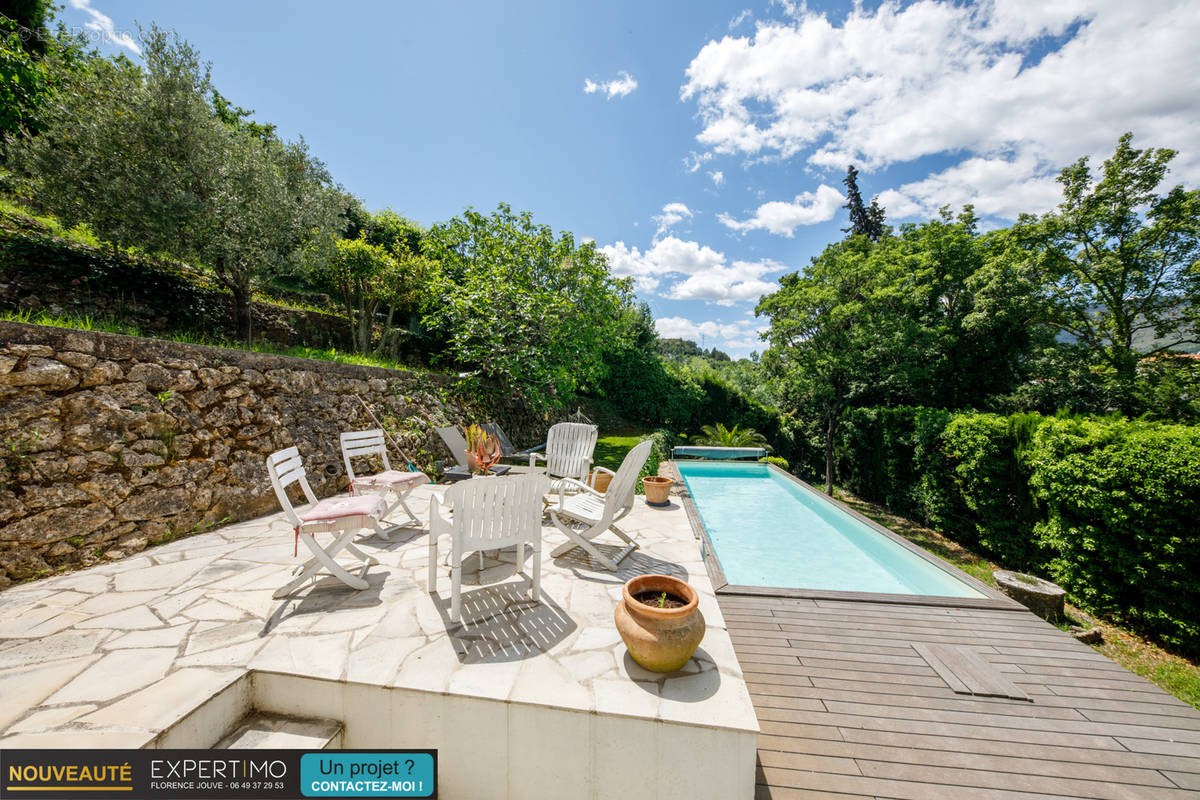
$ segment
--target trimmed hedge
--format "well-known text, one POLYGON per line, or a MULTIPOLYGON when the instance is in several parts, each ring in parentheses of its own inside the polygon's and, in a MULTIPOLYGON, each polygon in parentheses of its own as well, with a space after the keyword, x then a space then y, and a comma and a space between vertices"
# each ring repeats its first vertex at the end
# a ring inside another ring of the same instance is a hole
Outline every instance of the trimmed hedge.
POLYGON ((1072 601, 1089 610, 1119 620, 1186 653, 1200 655, 1200 428, 1130 421, 1049 419, 1037 430, 1029 457, 1032 489, 1045 509, 1045 517, 1035 525, 1035 536, 1050 554, 1046 565, 1054 579, 1067 589, 1072 601))
POLYGON ((881 504, 900 513, 919 512, 922 506, 921 477, 936 468, 938 438, 953 416, 947 411, 916 407, 896 407, 892 408, 863 408, 849 410, 839 425, 839 438, 836 446, 837 474, 840 483, 865 499, 881 504))
POLYGON ((921 519, 956 540, 980 549, 1004 566, 1043 574, 1057 581, 1080 608, 1119 621, 1186 654, 1200 656, 1200 428, 1116 419, 1087 419, 949 412, 922 408, 855 409, 845 416, 837 444, 840 483, 861 497, 921 519))

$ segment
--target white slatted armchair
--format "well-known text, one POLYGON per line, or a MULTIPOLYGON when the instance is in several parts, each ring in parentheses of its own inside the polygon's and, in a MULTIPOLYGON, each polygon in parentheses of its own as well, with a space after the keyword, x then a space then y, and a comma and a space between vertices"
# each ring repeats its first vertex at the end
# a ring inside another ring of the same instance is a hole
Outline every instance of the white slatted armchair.
POLYGON ((591 468, 597 437, 597 426, 582 423, 562 422, 550 427, 544 453, 530 453, 529 466, 531 471, 536 470, 538 459, 546 462, 545 473, 552 481, 550 491, 555 492, 564 489, 569 492, 576 492, 576 485, 586 485, 591 468))
POLYGON ((293 446, 269 455, 266 462, 272 485, 285 515, 294 527, 297 547, 301 541, 312 553, 312 557, 298 568, 295 577, 274 593, 276 599, 286 597, 323 567, 335 577, 353 589, 362 590, 369 586, 364 578, 368 567, 379 562, 353 545, 351 540, 355 534, 369 527, 380 533, 379 521, 385 513, 387 503, 378 495, 371 494, 354 497, 317 499, 307 479, 302 460, 297 447, 293 446), (287 493, 287 487, 298 482, 310 506, 302 511, 296 511, 287 493), (357 575, 352 574, 334 559, 344 549, 359 559, 361 567, 357 575), (335 538, 324 548, 315 539, 317 533, 331 533, 335 538))
POLYGON ((551 551, 551 557, 559 557, 577 548, 581 548, 609 570, 616 571, 620 562, 638 547, 637 543, 615 524, 632 510, 638 477, 649 456, 653 442, 648 439, 642 441, 628 452, 605 493, 601 494, 582 482, 566 479, 574 483, 575 495, 567 498, 567 486, 559 491, 558 502, 548 507, 551 519, 557 529, 567 537, 568 541, 551 551), (605 555, 592 540, 607 530, 611 531, 627 545, 613 559, 605 555))
POLYGON ((461 573, 464 554, 473 551, 483 551, 517 545, 517 569, 521 569, 524 562, 524 545, 532 546, 532 599, 538 600, 540 591, 542 498, 548 490, 550 480, 543 475, 526 474, 510 477, 467 480, 449 486, 441 500, 431 497, 429 559, 427 588, 431 595, 437 591, 437 543, 440 536, 448 533, 451 537, 451 597, 450 620, 456 623, 461 620, 461 573))
POLYGON ((362 431, 345 432, 340 435, 341 452, 350 484, 350 494, 375 493, 386 499, 389 494, 394 496, 394 501, 386 507, 383 517, 385 519, 400 505, 413 523, 419 525, 419 521, 405 500, 415 488, 429 482, 429 478, 422 472, 393 470, 390 464, 382 428, 362 431), (357 476, 354 471, 353 459, 379 456, 384 471, 369 475, 357 476))

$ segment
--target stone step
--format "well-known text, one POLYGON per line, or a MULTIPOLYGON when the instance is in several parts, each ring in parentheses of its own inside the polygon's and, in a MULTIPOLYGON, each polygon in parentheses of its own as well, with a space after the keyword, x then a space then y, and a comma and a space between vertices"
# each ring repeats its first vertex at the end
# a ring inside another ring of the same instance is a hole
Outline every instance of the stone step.
POLYGON ((232 732, 214 745, 212 749, 294 749, 317 750, 342 748, 343 726, 340 722, 326 719, 300 718, 260 712, 252 712, 242 719, 232 732))

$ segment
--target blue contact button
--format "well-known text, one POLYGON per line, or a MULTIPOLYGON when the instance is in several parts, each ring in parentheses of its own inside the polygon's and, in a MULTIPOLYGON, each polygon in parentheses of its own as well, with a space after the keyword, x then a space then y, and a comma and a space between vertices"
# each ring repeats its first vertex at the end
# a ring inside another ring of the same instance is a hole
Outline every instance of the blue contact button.
POLYGON ((349 753, 323 752, 304 754, 301 758, 300 770, 301 792, 306 797, 387 797, 418 798, 433 797, 436 791, 433 756, 428 753, 412 752, 349 753))

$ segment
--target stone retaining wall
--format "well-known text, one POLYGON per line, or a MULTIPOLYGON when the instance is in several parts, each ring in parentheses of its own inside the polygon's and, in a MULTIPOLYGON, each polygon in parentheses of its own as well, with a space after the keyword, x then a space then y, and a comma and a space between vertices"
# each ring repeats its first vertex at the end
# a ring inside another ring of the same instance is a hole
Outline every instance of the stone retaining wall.
POLYGON ((431 373, 390 370, 100 333, 0 321, 0 587, 62 567, 124 557, 145 547, 220 524, 268 513, 278 508, 264 465, 266 454, 290 445, 299 446, 315 491, 322 496, 346 485, 337 439, 341 431, 374 427, 354 395, 360 395, 395 433, 406 451, 424 470, 448 456, 434 428, 497 417, 516 441, 530 440, 544 424, 510 401, 504 409, 455 396, 452 378, 431 373))

